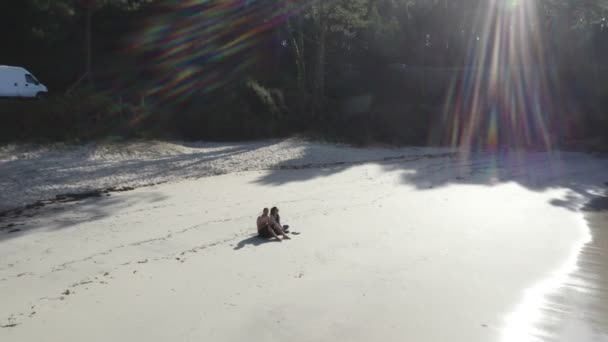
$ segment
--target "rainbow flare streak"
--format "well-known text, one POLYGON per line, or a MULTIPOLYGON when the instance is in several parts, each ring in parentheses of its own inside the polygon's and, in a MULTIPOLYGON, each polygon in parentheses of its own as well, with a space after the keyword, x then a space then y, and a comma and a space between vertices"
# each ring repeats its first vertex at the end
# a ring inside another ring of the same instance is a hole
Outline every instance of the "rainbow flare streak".
POLYGON ((476 17, 472 32, 479 32, 479 37, 472 38, 468 50, 468 67, 454 77, 448 91, 440 123, 433 128, 430 143, 457 146, 470 150, 477 149, 492 150, 502 145, 518 147, 542 147, 550 151, 559 137, 567 137, 576 126, 577 113, 565 94, 565 87, 561 84, 557 69, 553 67, 542 36, 540 16, 535 1, 514 1, 488 0, 486 15, 476 17))
POLYGON ((218 1, 191 0, 187 1, 165 1, 162 13, 168 13, 152 19, 147 23, 146 28, 134 41, 131 48, 151 52, 151 60, 154 64, 158 80, 147 94, 163 102, 180 103, 197 94, 205 94, 241 79, 243 74, 258 61, 257 49, 262 42, 266 33, 283 22, 291 15, 301 10, 291 1, 280 2, 232 0, 218 1))

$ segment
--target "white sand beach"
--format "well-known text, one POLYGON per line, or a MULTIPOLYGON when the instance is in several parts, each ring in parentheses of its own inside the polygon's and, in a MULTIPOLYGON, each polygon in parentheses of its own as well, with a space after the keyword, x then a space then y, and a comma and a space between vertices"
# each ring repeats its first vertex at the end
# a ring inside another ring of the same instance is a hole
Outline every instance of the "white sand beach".
MULTIPOLYGON (((263 147, 275 160, 253 151, 213 177, 203 172, 231 163, 229 155, 206 162, 197 154, 176 152, 180 167, 171 172, 170 163, 135 158, 140 164, 123 159, 102 163, 99 156, 83 156, 72 163, 60 164, 45 152, 18 152, 19 147, 4 148, 1 171, 3 179, 17 179, 26 164, 31 173, 2 200, 6 209, 67 191, 114 186, 137 186, 135 179, 167 183, 65 203, 54 203, 5 217, 0 222, 0 341, 278 341, 530 341, 545 340, 572 341, 568 333, 548 327, 555 322, 545 309, 576 272, 580 253, 594 238, 581 209, 590 199, 602 197, 608 180, 608 160, 580 153, 550 152, 506 152, 467 154, 448 149, 361 149, 283 140, 263 147), (283 221, 291 226, 292 240, 280 242, 255 238, 255 219, 264 206, 279 205, 283 221), (74 181, 60 180, 60 174, 80 174, 74 181), (36 163, 56 169, 34 171, 36 163), (38 192, 18 189, 28 184, 38 192)), ((607 341, 608 328, 591 319, 586 326, 577 325, 577 341, 607 341)), ((606 317, 606 296, 594 296, 596 317, 606 317)), ((606 283, 590 277, 585 283, 600 293, 607 291, 606 283)), ((592 262, 607 266, 608 260, 597 259, 592 262)), ((583 315, 589 309, 574 302, 583 315)))

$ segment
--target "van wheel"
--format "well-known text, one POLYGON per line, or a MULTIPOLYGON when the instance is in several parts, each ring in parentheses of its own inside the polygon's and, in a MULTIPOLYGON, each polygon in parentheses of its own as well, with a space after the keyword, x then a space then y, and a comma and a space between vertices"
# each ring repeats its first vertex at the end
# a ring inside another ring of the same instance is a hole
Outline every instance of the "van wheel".
POLYGON ((47 97, 47 93, 43 92, 40 92, 36 94, 36 99, 43 100, 41 99, 46 99, 47 97))

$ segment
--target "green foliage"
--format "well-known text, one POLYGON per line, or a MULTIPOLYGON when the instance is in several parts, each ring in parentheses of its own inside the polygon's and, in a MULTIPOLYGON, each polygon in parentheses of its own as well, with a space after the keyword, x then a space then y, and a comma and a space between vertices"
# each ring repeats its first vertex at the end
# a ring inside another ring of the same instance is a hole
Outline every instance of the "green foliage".
POLYGON ((327 21, 330 31, 334 32, 338 32, 350 37, 354 36, 357 30, 364 28, 368 23, 367 19, 369 12, 370 4, 370 0, 338 0, 336 1, 328 1, 319 6, 324 13, 320 14, 327 17, 327 21))
POLYGON ((52 141, 61 140, 71 140, 75 139, 84 140, 94 139, 102 137, 121 125, 126 123, 127 112, 124 108, 116 104, 108 96, 88 91, 82 91, 71 97, 54 97, 44 100, 6 99, 0 101, 0 136, 3 141, 20 140, 48 140, 52 141))
POLYGON ((273 118, 277 118, 281 114, 278 102, 282 102, 282 97, 280 92, 274 94, 268 89, 259 84, 256 80, 252 79, 248 79, 245 84, 246 88, 250 91, 253 96, 252 100, 258 103, 258 109, 262 111, 266 111, 271 114, 273 118))
POLYGON ((262 138, 268 138, 285 134, 294 131, 292 127, 288 127, 289 116, 282 90, 266 88, 252 78, 248 80, 217 97, 213 94, 208 96, 196 98, 185 108, 175 110, 172 125, 178 135, 190 140, 232 140, 262 138))
MULTIPOLYGON (((267 21, 232 25, 228 22, 211 27, 221 33, 210 42, 193 39, 185 49, 150 44, 145 49, 131 41, 133 37, 148 36, 152 31, 142 31, 170 17, 167 8, 177 8, 179 2, 160 0, 95 0, 93 13, 93 89, 77 89, 73 97, 60 97, 85 71, 85 31, 87 9, 80 0, 25 0, 20 1, 0 1, 0 39, 7 47, 0 56, 0 64, 25 66, 56 94, 45 102, 8 100, 0 101, 2 139, 94 139, 108 135, 202 139, 235 139, 269 137, 312 128, 362 143, 375 140, 397 143, 421 143, 430 121, 437 113, 433 108, 443 104, 449 83, 471 63, 471 54, 478 53, 477 38, 492 35, 483 24, 494 1, 478 0, 315 0, 304 2, 265 0, 235 3, 234 18, 274 16, 267 21), (150 99, 142 107, 139 102, 141 94, 149 94, 159 83, 170 84, 186 67, 201 71, 201 78, 176 105, 150 99), (189 65, 178 63, 170 70, 158 70, 156 57, 202 50, 215 51, 227 41, 247 45, 247 49, 228 56, 222 52, 193 58, 175 57, 179 62, 187 58, 189 65), (353 97, 371 98, 371 104, 358 105, 355 117, 343 110, 353 97), (206 92, 210 81, 222 85, 211 95, 206 92), (252 38, 248 34, 260 28, 265 32, 252 38)), ((580 106, 581 116, 589 120, 588 132, 607 131, 608 106, 604 72, 588 71, 608 66, 608 2, 604 0, 534 0, 540 16, 535 27, 544 53, 555 68, 578 69, 577 81, 566 81, 561 71, 554 76, 580 106)), ((193 11, 206 11, 225 2, 195 0, 190 2, 193 11)), ((192 35, 205 26, 209 16, 189 12, 192 20, 192 35)))
POLYGON ((552 22, 560 21, 572 29, 587 29, 595 25, 600 25, 603 29, 608 23, 608 1, 602 0, 541 0, 540 3, 549 21, 552 22))

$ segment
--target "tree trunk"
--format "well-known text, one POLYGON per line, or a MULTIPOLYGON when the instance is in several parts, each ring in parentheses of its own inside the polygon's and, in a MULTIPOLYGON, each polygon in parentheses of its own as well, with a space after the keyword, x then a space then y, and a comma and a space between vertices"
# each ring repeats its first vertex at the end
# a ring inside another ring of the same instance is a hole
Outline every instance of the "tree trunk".
POLYGON ((326 49, 327 27, 325 22, 321 21, 319 29, 318 40, 318 44, 315 58, 315 62, 313 90, 313 108, 314 114, 317 118, 321 117, 323 110, 323 106, 325 90, 325 61, 326 49))
POLYGON ((298 89, 303 96, 306 89, 306 68, 304 52, 304 41, 302 29, 301 18, 298 18, 298 25, 295 29, 295 34, 290 20, 288 20, 288 28, 290 36, 290 43, 294 50, 294 54, 297 76, 297 85, 298 89))
POLYGON ((92 7, 88 7, 86 14, 86 37, 85 35, 86 43, 86 61, 85 65, 87 78, 88 82, 92 82, 92 33, 91 35, 92 7))
POLYGON ((306 88, 306 63, 304 47, 304 31, 303 20, 301 16, 298 16, 297 27, 297 42, 299 46, 300 61, 300 65, 302 77, 301 82, 301 90, 304 92, 306 88))

